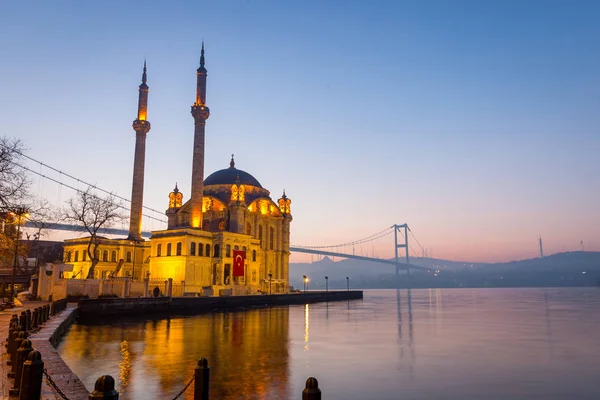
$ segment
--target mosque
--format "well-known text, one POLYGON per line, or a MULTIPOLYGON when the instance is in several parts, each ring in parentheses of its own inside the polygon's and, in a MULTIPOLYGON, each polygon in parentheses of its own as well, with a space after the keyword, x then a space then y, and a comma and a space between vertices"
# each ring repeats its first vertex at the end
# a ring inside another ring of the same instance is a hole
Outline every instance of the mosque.
MULTIPOLYGON (((269 193, 252 175, 236 167, 233 154, 228 168, 215 171, 204 180, 205 128, 210 112, 206 102, 206 87, 207 75, 203 44, 197 76, 196 98, 190 110, 195 122, 192 167, 191 196, 186 202, 177 184, 168 197, 167 229, 151 232, 150 241, 142 238, 142 214, 146 136, 152 126, 147 119, 149 89, 145 63, 139 90, 138 115, 132 126, 136 134, 134 160, 129 234, 126 239, 100 238, 96 257, 98 261, 93 273, 94 278, 129 277, 138 280, 148 278, 156 282, 169 279, 183 285, 185 294, 222 295, 234 295, 268 293, 287 293, 289 289, 289 245, 291 216, 290 207, 291 201, 284 192, 275 204, 269 193)), ((65 278, 86 278, 92 263, 86 256, 89 237, 65 240, 64 262, 73 265, 73 272, 65 272, 65 278)))

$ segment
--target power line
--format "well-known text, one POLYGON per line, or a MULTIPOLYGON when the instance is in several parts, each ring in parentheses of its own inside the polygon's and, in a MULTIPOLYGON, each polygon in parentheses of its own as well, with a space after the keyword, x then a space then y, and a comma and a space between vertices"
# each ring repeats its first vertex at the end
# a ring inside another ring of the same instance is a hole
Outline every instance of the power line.
MULTIPOLYGON (((36 163, 40 164, 40 166, 48 168, 58 173, 76 181, 100 191, 115 197, 121 200, 125 201, 129 203, 132 201, 128 199, 123 197, 122 197, 117 194, 108 191, 97 186, 93 184, 88 183, 73 176, 57 169, 31 157, 19 151, 14 151, 19 155, 36 163)), ((163 211, 159 211, 149 207, 144 206, 142 207, 146 209, 155 212, 159 214, 163 214, 163 211)), ((12 163, 16 165, 31 171, 31 170, 13 161, 12 163)), ((37 174, 45 178, 51 179, 45 176, 40 173, 34 172, 37 174)), ((9 149, 6 145, 1 144, 4 148, 9 149)), ((161 220, 160 220, 162 222, 166 222, 161 220)), ((64 185, 68 187, 68 185, 64 185)))
MULTIPOLYGON (((30 172, 40 176, 44 178, 59 184, 59 185, 64 186, 75 191, 79 193, 85 193, 81 190, 52 178, 44 175, 33 170, 27 167, 17 164, 22 168, 30 172)), ((146 217, 163 223, 167 223, 167 221, 161 220, 157 218, 144 214, 142 215, 146 217)), ((129 212, 131 210, 121 205, 118 206, 118 207, 129 212)), ((102 199, 97 196, 90 194, 91 197, 102 200, 102 199)), ((121 199, 123 199, 111 193, 108 194, 121 199)))

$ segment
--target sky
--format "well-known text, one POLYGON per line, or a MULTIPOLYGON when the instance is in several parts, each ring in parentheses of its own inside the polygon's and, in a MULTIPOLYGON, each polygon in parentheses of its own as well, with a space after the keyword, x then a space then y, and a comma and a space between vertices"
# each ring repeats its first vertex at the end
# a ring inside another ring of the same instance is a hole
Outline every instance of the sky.
MULTIPOLYGON (((543 237, 545 254, 582 249, 600 252, 600 1, 473 1, 451 0, 429 1, 114 1, 89 2, 59 1, 0 1, 0 134, 24 140, 29 157, 130 199, 135 135, 131 125, 136 116, 138 89, 144 59, 148 64, 149 106, 144 205, 162 211, 168 207, 168 194, 177 182, 185 201, 190 195, 193 122, 189 109, 195 98, 195 76, 202 40, 206 45, 207 103, 212 112, 206 127, 206 174, 229 166, 230 154, 235 153, 236 167, 254 175, 276 201, 284 189, 292 201, 291 242, 296 245, 331 245, 363 238, 395 224, 408 223, 419 242, 433 257, 469 261, 505 261, 539 256, 538 237, 543 237)), ((34 176, 33 192, 60 205, 75 194, 69 189, 34 176)), ((394 255, 391 234, 359 250, 385 258, 394 255)), ((86 186, 31 162, 33 170, 82 189, 86 186)), ((145 218, 144 230, 163 229, 164 224, 145 218)), ((292 255, 292 261, 308 260, 310 256, 292 255)))

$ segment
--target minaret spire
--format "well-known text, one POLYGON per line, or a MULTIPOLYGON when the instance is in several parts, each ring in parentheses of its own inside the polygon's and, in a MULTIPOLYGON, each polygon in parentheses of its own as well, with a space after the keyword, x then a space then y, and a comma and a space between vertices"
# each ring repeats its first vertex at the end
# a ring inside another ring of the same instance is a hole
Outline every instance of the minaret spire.
POLYGON ((136 133, 136 142, 135 146, 131 204, 130 217, 130 225, 128 239, 138 241, 143 240, 141 235, 144 180, 145 156, 145 149, 146 135, 151 127, 150 123, 147 119, 148 95, 149 88, 147 84, 146 61, 144 61, 142 77, 142 82, 139 87, 138 113, 137 118, 133 123, 133 128, 136 133))
POLYGON ((204 42, 202 42, 200 65, 197 71, 197 76, 196 99, 191 108, 191 112, 195 122, 193 153, 192 168, 192 186, 190 202, 191 207, 190 226, 194 228, 202 228, 202 203, 204 188, 204 162, 205 140, 205 124, 210 114, 210 110, 206 105, 206 85, 207 71, 205 67, 204 46, 204 42))

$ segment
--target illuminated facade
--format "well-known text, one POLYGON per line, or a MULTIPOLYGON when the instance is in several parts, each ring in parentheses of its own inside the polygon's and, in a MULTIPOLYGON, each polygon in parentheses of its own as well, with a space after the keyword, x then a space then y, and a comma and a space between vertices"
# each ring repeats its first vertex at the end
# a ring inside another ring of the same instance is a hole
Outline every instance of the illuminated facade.
MULTIPOLYGON (((129 238, 122 240, 104 240, 99 247, 100 262, 96 268, 98 277, 109 275, 116 270, 115 276, 133 276, 139 279, 147 276, 158 281, 172 279, 174 283, 183 285, 186 293, 195 294, 233 295, 267 293, 287 293, 289 289, 289 246, 291 215, 290 200, 284 193, 275 203, 269 193, 252 175, 235 167, 233 155, 228 168, 217 171, 204 178, 205 126, 210 113, 206 100, 206 71, 203 46, 197 76, 196 99, 190 110, 195 121, 192 168, 191 197, 185 203, 177 185, 168 197, 168 229, 153 231, 150 241, 141 241, 141 202, 143 191, 145 136, 151 127, 147 118, 147 92, 145 65, 140 94, 138 117, 134 123, 136 142, 132 196, 140 201, 132 204, 129 238), (234 251, 244 251, 243 272, 239 267, 234 275, 234 251), (137 264, 132 261, 129 269, 125 258, 129 251, 140 258, 137 264), (104 256, 106 250, 109 255, 105 265, 104 256)), ((65 262, 85 245, 86 239, 73 239, 65 243, 65 262)), ((91 263, 71 260, 75 274, 91 263)))

